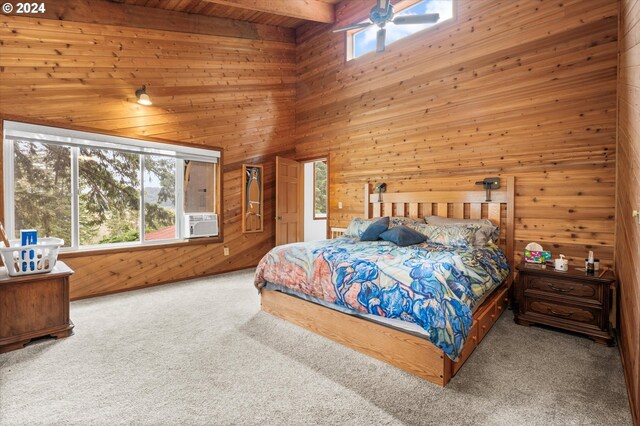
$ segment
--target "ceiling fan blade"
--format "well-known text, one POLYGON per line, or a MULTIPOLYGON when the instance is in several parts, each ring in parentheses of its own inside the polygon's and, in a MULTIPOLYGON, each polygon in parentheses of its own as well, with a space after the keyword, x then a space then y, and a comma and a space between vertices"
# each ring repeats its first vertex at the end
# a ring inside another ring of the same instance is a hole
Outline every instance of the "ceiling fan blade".
POLYGON ((384 52, 385 48, 386 28, 382 28, 378 30, 376 40, 376 52, 380 53, 384 52))
POLYGON ((439 14, 435 13, 431 14, 415 15, 410 15, 398 16, 394 18, 392 22, 397 25, 410 24, 421 24, 434 23, 439 20, 439 14))
POLYGON ((360 23, 341 28, 333 30, 334 33, 348 31, 357 29, 366 28, 372 25, 374 25, 370 22, 366 22, 364 23, 360 23))

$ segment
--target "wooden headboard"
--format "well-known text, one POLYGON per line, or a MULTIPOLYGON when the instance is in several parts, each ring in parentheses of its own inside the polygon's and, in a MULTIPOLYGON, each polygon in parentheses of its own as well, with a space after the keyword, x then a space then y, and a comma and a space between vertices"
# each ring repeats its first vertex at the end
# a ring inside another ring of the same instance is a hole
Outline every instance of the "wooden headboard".
POLYGON ((379 194, 373 193, 369 184, 365 184, 364 218, 371 218, 387 216, 395 216, 417 218, 422 218, 433 215, 442 217, 479 219, 486 218, 490 220, 500 228, 500 240, 497 244, 504 250, 513 270, 514 266, 514 228, 515 212, 514 208, 515 194, 515 177, 510 176, 506 178, 506 186, 503 178, 501 189, 491 191, 491 201, 486 201, 486 192, 482 190, 465 191, 459 190, 450 191, 392 192, 382 194, 382 202, 378 202, 379 194))

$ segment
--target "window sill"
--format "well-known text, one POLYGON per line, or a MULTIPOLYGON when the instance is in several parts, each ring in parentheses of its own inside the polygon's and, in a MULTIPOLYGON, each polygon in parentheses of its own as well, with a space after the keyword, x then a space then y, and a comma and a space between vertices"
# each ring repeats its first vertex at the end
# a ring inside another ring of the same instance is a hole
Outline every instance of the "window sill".
POLYGON ((182 240, 174 242, 160 243, 150 243, 137 245, 106 248, 97 248, 60 252, 58 256, 59 259, 64 259, 88 256, 112 254, 160 249, 174 248, 195 245, 199 245, 223 243, 222 236, 212 237, 195 238, 186 240, 182 240))

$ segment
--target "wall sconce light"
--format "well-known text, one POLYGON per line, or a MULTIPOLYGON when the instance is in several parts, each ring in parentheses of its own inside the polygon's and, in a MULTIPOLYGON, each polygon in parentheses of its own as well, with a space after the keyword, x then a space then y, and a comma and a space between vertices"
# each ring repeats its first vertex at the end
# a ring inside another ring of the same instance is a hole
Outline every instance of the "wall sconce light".
POLYGON ((499 189, 500 187, 500 178, 498 177, 494 177, 490 178, 486 178, 482 181, 479 181, 474 184, 478 185, 482 185, 483 187, 486 191, 486 202, 490 202, 491 200, 491 190, 494 189, 499 189))
POLYGON ((135 94, 137 98, 137 103, 147 106, 152 105, 152 102, 149 96, 146 92, 146 85, 143 85, 141 88, 136 90, 135 94))
POLYGON ((378 201, 379 203, 382 202, 382 193, 385 192, 386 192, 387 186, 387 184, 385 183, 380 183, 378 184, 377 184, 374 191, 378 193, 378 201))

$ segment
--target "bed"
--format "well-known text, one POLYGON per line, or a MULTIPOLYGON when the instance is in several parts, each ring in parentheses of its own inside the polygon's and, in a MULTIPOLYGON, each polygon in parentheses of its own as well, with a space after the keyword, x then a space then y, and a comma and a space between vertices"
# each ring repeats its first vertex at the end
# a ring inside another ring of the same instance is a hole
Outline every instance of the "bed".
POLYGON ((508 177, 505 188, 492 194, 491 201, 487 201, 485 191, 467 191, 392 193, 384 194, 383 202, 365 186, 364 218, 376 218, 385 216, 419 218, 432 215, 456 218, 487 219, 499 226, 500 234, 493 244, 477 248, 444 246, 429 242, 401 248, 386 241, 363 242, 358 239, 341 236, 343 230, 332 229, 335 239, 311 243, 299 243, 276 247, 261 261, 256 273, 256 286, 260 289, 263 310, 442 386, 449 382, 506 308, 513 274, 514 177, 508 177))

